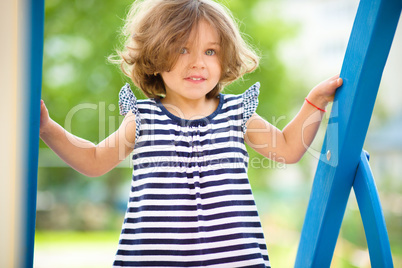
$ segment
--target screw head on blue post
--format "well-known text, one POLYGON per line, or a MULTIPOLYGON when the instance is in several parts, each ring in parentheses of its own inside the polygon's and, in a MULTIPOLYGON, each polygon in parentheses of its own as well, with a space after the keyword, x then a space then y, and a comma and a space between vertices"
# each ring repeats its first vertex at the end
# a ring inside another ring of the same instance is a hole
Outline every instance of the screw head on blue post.
POLYGON ((326 157, 329 162, 330 160, 332 155, 330 150, 328 150, 326 154, 326 157))

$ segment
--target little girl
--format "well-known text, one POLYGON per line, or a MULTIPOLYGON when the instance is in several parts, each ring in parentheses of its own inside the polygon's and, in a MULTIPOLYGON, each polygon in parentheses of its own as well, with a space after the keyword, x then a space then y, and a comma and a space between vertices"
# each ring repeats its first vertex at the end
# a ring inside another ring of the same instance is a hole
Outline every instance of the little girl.
POLYGON ((125 73, 149 98, 145 100, 137 100, 127 83, 123 86, 119 95, 120 112, 125 117, 119 129, 97 145, 73 136, 51 119, 42 100, 40 138, 73 168, 88 176, 100 176, 113 168, 133 151, 133 169, 131 190, 118 248, 113 267, 270 267, 266 244, 247 175, 248 159, 245 143, 264 156, 288 163, 295 163, 302 157, 315 136, 327 103, 333 100, 334 92, 343 83, 339 76, 335 76, 321 83, 311 91, 297 116, 281 131, 276 128, 255 113, 258 103, 259 83, 254 84, 241 95, 230 95, 221 93, 224 86, 256 68, 258 64, 258 57, 244 41, 228 10, 212 0, 136 0, 130 11, 125 26, 126 42, 117 59, 125 73), (304 126, 307 118, 316 117, 315 123, 304 126))

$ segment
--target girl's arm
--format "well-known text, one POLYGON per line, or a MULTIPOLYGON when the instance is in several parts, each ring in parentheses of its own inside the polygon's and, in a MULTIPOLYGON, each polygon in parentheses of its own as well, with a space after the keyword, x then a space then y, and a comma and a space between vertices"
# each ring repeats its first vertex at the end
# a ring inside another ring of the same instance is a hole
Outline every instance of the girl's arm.
POLYGON ((118 130, 97 145, 83 139, 77 137, 67 131, 49 117, 48 111, 43 101, 41 101, 40 137, 61 159, 73 168, 84 175, 92 177, 101 176, 116 166, 128 156, 133 149, 135 141, 135 131, 136 127, 135 116, 131 111, 126 115, 118 130))
POLYGON ((291 122, 281 131, 256 114, 251 117, 246 124, 247 128, 245 139, 248 145, 264 156, 276 161, 288 163, 295 163, 299 161, 311 144, 317 132, 323 116, 324 112, 316 108, 318 107, 323 110, 329 102, 333 101, 334 95, 337 88, 341 86, 344 81, 337 75, 321 83, 311 90, 307 98, 312 105, 306 101, 299 112, 291 122))

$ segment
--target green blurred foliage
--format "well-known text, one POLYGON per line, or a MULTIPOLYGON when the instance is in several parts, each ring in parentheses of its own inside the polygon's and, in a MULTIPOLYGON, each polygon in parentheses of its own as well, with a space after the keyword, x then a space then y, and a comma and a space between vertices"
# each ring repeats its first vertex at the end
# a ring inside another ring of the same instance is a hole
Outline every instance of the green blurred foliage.
MULTIPOLYGON (((45 33, 44 56, 43 96, 52 118, 64 126, 66 117, 72 108, 80 104, 96 104, 97 108, 85 108, 74 114, 71 124, 73 133, 94 142, 99 142, 104 130, 99 130, 102 124, 108 125, 109 117, 117 115, 117 94, 125 79, 116 66, 109 64, 107 58, 114 50, 118 44, 119 32, 129 1, 102 1, 98 0, 78 1, 47 0, 45 10, 45 33), (100 108, 103 103, 105 104, 104 115, 100 114, 100 108), (101 115, 103 122, 98 122, 101 115), (109 107, 109 103, 115 106, 109 107)), ((117 121, 110 129, 114 131, 118 126, 117 121)), ((106 135, 110 133, 107 126, 106 135)))
MULTIPOLYGON (((118 93, 120 88, 127 80, 121 73, 118 67, 108 63, 107 58, 119 44, 119 31, 123 24, 123 20, 131 1, 103 1, 97 0, 79 1, 46 0, 45 5, 45 25, 43 87, 42 96, 52 118, 62 126, 74 134, 95 143, 99 142, 117 129, 121 119, 118 114, 118 93)), ((120 188, 122 183, 130 182, 130 171, 126 169, 116 169, 97 179, 90 179, 69 168, 51 168, 39 167, 38 182, 38 202, 44 195, 40 192, 51 193, 52 199, 42 201, 52 203, 51 210, 38 210, 37 225, 38 229, 72 229, 77 230, 100 229, 115 229, 121 227, 122 217, 116 217, 117 212, 115 208, 121 206, 121 197, 120 188), (92 217, 83 215, 81 211, 87 211, 88 216, 92 211, 96 211, 92 218, 99 222, 90 221, 92 217)), ((41 141, 40 148, 46 148, 45 144, 41 141)))

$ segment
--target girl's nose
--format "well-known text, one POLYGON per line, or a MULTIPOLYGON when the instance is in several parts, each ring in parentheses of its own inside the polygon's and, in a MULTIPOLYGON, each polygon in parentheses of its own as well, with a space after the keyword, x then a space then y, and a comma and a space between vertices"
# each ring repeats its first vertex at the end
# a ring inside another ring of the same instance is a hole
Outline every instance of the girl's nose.
POLYGON ((192 53, 191 58, 190 66, 192 69, 201 68, 199 69, 204 69, 205 67, 205 63, 203 55, 203 53, 199 52, 195 53, 192 53))

